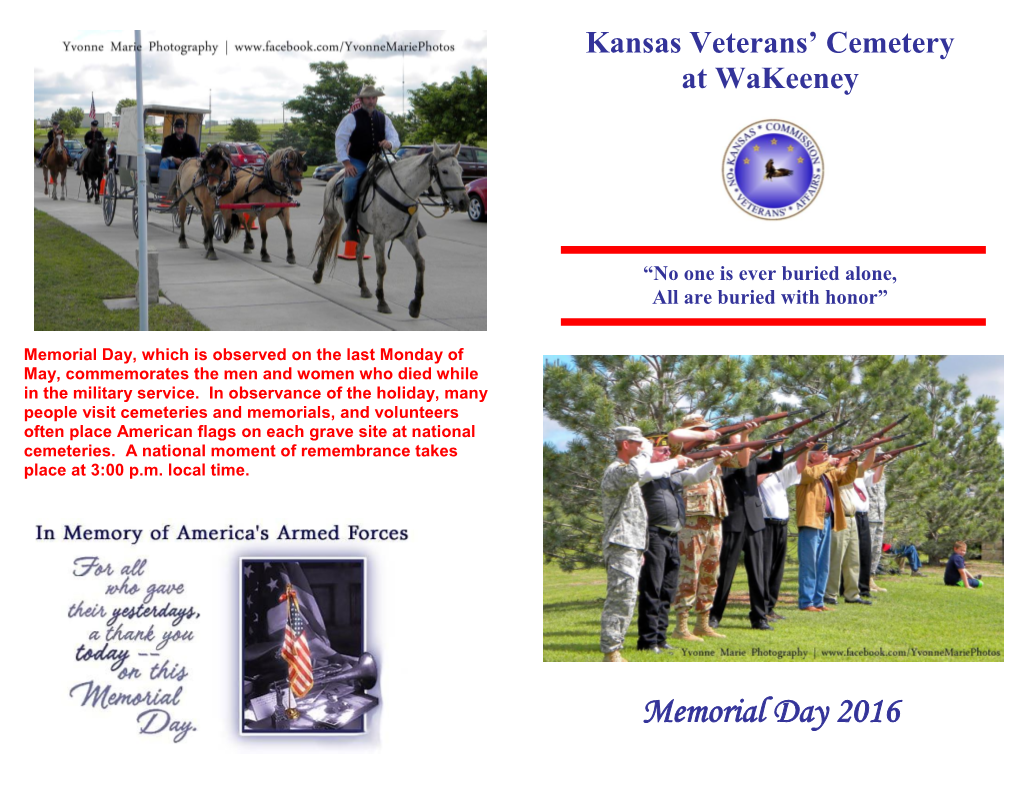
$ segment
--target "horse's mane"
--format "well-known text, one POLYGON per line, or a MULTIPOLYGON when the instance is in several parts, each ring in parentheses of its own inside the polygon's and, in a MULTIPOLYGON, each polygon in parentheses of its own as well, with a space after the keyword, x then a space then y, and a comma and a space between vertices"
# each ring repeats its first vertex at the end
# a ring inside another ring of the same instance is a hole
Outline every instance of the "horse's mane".
POLYGON ((270 172, 273 173, 277 167, 281 167, 284 160, 291 152, 296 157, 295 162, 303 164, 303 153, 292 147, 287 147, 276 150, 272 153, 267 160, 270 172))

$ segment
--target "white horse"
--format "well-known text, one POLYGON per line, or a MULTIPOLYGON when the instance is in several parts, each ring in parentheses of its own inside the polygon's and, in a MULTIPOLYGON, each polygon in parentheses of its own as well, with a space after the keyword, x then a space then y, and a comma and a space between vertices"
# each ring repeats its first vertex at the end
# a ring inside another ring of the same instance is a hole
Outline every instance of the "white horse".
MULTIPOLYGON (((364 249, 368 234, 372 235, 376 258, 378 311, 384 313, 392 312, 384 297, 383 283, 386 271, 384 248, 387 241, 399 239, 415 260, 417 274, 414 296, 408 307, 411 318, 418 318, 421 308, 425 262, 418 247, 419 196, 433 184, 438 185, 446 211, 467 212, 468 204, 462 178, 462 169, 457 159, 461 144, 444 148, 435 143, 429 154, 406 157, 391 163, 374 159, 359 185, 358 211, 359 241, 357 248, 357 259, 361 298, 371 298, 363 270, 364 249)), ((312 280, 317 284, 321 282, 326 259, 335 260, 339 249, 344 221, 341 196, 343 174, 342 170, 327 183, 324 198, 323 227, 319 234, 313 255, 320 254, 312 280)))

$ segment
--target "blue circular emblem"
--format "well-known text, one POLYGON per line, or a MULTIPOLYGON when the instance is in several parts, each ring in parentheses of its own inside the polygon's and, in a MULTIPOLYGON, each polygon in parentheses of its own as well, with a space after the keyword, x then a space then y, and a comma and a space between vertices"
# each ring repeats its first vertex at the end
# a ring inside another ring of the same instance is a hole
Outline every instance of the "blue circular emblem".
POLYGON ((780 120, 762 120, 747 126, 734 137, 723 159, 723 178, 728 194, 737 206, 750 215, 763 219, 785 219, 803 212, 818 197, 823 181, 823 161, 821 152, 813 137, 796 124, 780 120))

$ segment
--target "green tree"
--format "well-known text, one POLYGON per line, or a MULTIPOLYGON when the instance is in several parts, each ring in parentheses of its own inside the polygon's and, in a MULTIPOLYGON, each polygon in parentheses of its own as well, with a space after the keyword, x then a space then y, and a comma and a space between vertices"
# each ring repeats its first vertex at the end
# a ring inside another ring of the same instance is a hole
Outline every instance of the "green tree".
POLYGON ((689 412, 701 412, 710 419, 724 422, 776 410, 769 388, 769 357, 757 357, 746 361, 730 356, 648 356, 574 356, 574 369, 551 363, 544 368, 544 410, 548 416, 578 435, 563 452, 548 445, 544 446, 544 556, 567 569, 592 566, 601 562, 600 543, 603 529, 600 502, 600 484, 604 470, 615 453, 612 436, 614 426, 633 423, 647 433, 675 429, 689 412))
POLYGON ((954 382, 943 380, 936 366, 943 356, 919 356, 914 363, 920 378, 916 393, 919 414, 912 421, 920 439, 929 441, 928 445, 898 458, 887 483, 888 519, 895 539, 916 544, 934 565, 950 555, 955 540, 977 542, 1002 538, 1004 515, 1004 456, 998 440, 1000 429, 995 420, 997 401, 990 397, 979 397, 974 403, 964 375, 954 382))
POLYGON ((163 142, 162 135, 162 126, 150 125, 145 127, 144 136, 147 142, 151 144, 160 144, 163 142))
POLYGON ((78 128, 81 124, 85 114, 81 108, 75 107, 65 111, 61 108, 54 112, 51 119, 59 122, 62 130, 64 131, 66 138, 71 139, 76 137, 78 133, 78 128))
POLYGON ((125 108, 137 106, 137 100, 129 98, 124 98, 117 103, 114 114, 120 116, 125 108))
POLYGON ((419 125, 419 120, 412 110, 404 114, 394 114, 389 116, 392 123, 402 144, 412 141, 419 125))
POLYGON ((227 130, 227 135, 230 140, 254 142, 259 142, 261 133, 259 127, 252 119, 233 118, 227 130))
POLYGON ((410 91, 413 110, 419 121, 410 141, 424 143, 435 140, 441 143, 451 143, 460 142, 468 144, 487 138, 487 76, 485 71, 473 66, 470 74, 462 72, 450 82, 441 85, 425 83, 422 88, 410 91))
POLYGON ((369 75, 359 76, 350 73, 345 61, 311 63, 310 68, 316 75, 316 84, 303 86, 304 95, 289 101, 285 105, 288 110, 299 114, 290 121, 299 136, 308 140, 311 148, 318 152, 333 151, 336 129, 348 111, 363 84, 374 84, 374 78, 369 75))
POLYGON ((328 150, 317 149, 308 138, 300 134, 291 122, 281 127, 267 144, 269 152, 274 152, 282 148, 291 147, 304 152, 304 157, 306 164, 315 166, 326 163, 330 163, 336 160, 332 144, 328 150))

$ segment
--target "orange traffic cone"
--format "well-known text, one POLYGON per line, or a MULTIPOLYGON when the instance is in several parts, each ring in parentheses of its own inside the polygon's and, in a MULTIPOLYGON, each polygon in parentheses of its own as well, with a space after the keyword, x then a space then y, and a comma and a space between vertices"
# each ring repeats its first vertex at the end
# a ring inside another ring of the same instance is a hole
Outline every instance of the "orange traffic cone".
POLYGON ((105 178, 100 181, 100 186, 99 193, 101 196, 105 194, 105 178))
POLYGON ((257 220, 251 217, 251 216, 248 212, 243 213, 244 221, 245 226, 247 227, 249 231, 259 229, 257 225, 257 220))
MULTIPOLYGON (((346 241, 343 253, 338 254, 338 258, 348 260, 357 260, 357 242, 346 241)), ((371 259, 367 253, 363 255, 363 260, 371 259)))

